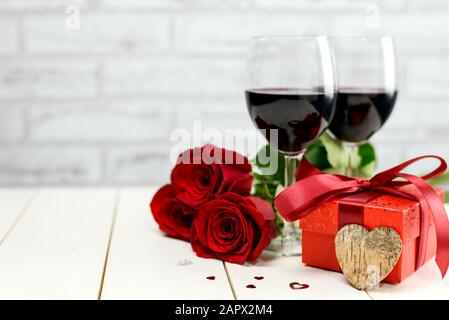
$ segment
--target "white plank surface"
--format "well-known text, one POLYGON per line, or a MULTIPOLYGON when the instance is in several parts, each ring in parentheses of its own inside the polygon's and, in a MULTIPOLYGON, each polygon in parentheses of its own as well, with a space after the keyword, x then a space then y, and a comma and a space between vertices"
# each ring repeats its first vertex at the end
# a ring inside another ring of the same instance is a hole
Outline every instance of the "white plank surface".
POLYGON ((6 235, 9 231, 14 225, 20 217, 24 210, 31 200, 36 191, 32 189, 25 189, 18 188, 14 189, 0 189, 0 245, 6 235))
POLYGON ((45 189, 40 191, 20 221, 0 247, 0 299, 11 299, 15 298, 24 299, 96 299, 99 292, 117 192, 115 190, 80 188, 66 189, 45 189))
POLYGON ((416 272, 400 284, 393 285, 389 284, 382 284, 377 288, 369 291, 370 296, 375 299, 380 299, 384 300, 393 299, 416 299, 423 300, 430 299, 434 300, 439 299, 449 300, 449 275, 447 275, 445 279, 441 279, 441 274, 434 260, 431 260, 416 272))
POLYGON ((226 263, 226 264, 237 299, 284 299, 288 300, 321 299, 339 299, 366 300, 371 298, 365 292, 357 290, 350 286, 346 281, 343 275, 338 273, 305 266, 301 262, 300 257, 279 257, 272 253, 268 252, 264 252, 256 265, 251 265, 247 264, 241 265, 226 263), (295 282, 309 285, 308 289, 292 290, 288 284, 295 282), (246 288, 247 284, 252 284, 256 286, 254 289, 246 288), (257 280, 253 278, 256 276, 263 276, 264 280, 257 280))
POLYGON ((232 292, 223 265, 221 261, 197 258, 188 243, 166 237, 159 231, 149 211, 148 205, 156 189, 137 189, 127 189, 122 192, 110 249, 102 295, 102 299, 233 299, 232 292), (191 264, 181 266, 183 260, 189 260, 191 264), (216 280, 212 281, 205 278, 209 276, 215 276, 216 280))
MULTIPOLYGON (((128 188, 120 192, 113 189, 79 188, 52 188, 36 191, 29 189, 0 189, 0 240, 5 239, 0 244, 0 299, 22 298, 27 299, 51 298, 96 299, 100 293, 103 299, 234 299, 222 261, 197 258, 188 243, 166 237, 159 231, 148 210, 148 204, 154 192, 155 188, 128 188), (101 285, 115 207, 118 202, 116 223, 114 227, 102 290, 101 285), (217 280, 211 281, 205 277, 214 275, 217 280), (179 265, 183 260, 192 262, 187 265, 179 265)), ((383 284, 367 293, 353 289, 339 273, 303 266, 299 257, 276 257, 266 251, 256 265, 244 265, 226 264, 236 295, 240 299, 449 299, 449 275, 443 281, 433 260, 429 262, 403 283, 396 285, 383 284), (306 283, 311 287, 301 290, 293 290, 288 286, 292 282, 306 283), (245 288, 249 284, 255 284, 255 289, 245 288), (255 280, 254 276, 263 276, 264 280, 255 280)))

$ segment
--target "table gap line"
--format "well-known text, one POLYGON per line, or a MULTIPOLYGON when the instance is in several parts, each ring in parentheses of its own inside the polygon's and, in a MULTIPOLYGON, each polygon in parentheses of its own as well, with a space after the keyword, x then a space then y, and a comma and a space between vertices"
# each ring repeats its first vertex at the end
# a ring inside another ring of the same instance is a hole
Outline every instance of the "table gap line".
POLYGON ((364 290, 365 292, 371 300, 375 300, 373 296, 366 290, 364 290))
POLYGON ((102 296, 105 278, 106 275, 108 262, 109 258, 109 254, 113 237, 117 215, 118 209, 120 203, 121 195, 121 190, 117 190, 116 197, 113 210, 113 215, 111 224, 110 229, 108 243, 106 251, 101 278, 97 300, 101 300, 102 296))
POLYGON ((238 300, 233 284, 232 280, 230 276, 230 274, 227 268, 226 262, 224 261, 222 261, 223 265, 227 278, 234 300, 238 300))
POLYGON ((15 217, 14 221, 8 229, 4 236, 0 239, 0 247, 5 242, 7 238, 22 219, 23 217, 31 206, 39 193, 39 190, 35 190, 31 196, 29 198, 24 206, 20 211, 16 218, 15 217))

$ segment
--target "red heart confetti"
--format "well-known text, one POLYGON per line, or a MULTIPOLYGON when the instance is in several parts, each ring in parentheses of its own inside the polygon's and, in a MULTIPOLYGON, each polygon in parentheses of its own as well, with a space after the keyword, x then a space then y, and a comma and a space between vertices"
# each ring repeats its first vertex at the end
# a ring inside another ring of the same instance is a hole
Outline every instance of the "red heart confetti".
POLYGON ((262 280, 265 278, 262 276, 255 276, 254 279, 258 280, 262 280))
POLYGON ((252 284, 249 284, 245 287, 248 288, 252 289, 256 288, 256 286, 252 284))
POLYGON ((309 288, 309 285, 307 284, 302 284, 297 282, 293 282, 289 284, 290 288, 294 290, 298 290, 305 289, 309 288))
POLYGON ((215 276, 210 276, 206 277, 206 279, 211 280, 215 280, 215 276))

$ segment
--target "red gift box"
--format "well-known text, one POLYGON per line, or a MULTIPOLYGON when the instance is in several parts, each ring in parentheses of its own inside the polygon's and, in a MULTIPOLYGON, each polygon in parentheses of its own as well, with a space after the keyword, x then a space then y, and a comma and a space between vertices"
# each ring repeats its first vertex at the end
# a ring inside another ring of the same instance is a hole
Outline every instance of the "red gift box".
MULTIPOLYGON (((403 198, 382 194, 364 203, 360 222, 369 230, 381 226, 385 226, 395 229, 401 237, 403 247, 400 258, 393 270, 383 281, 390 283, 399 283, 415 271, 420 234, 420 206, 418 202, 403 198)), ((348 207, 359 205, 352 201, 350 197, 339 197, 322 204, 305 217, 300 220, 300 226, 302 230, 302 260, 304 264, 336 271, 341 271, 336 257, 334 243, 335 236, 339 229, 341 216, 348 207)), ((436 234, 433 219, 431 219, 425 257, 426 262, 436 254, 436 234)), ((410 193, 416 193, 413 186, 407 186, 400 189, 410 193)), ((443 201, 445 192, 441 189, 434 189, 443 201)))
POLYGON ((279 213, 288 221, 294 221, 300 219, 303 232, 302 248, 303 262, 309 265, 337 271, 341 271, 336 256, 334 242, 335 236, 339 229, 345 225, 353 223, 363 225, 369 230, 381 226, 393 228, 400 235, 403 247, 399 261, 384 281, 392 283, 399 283, 434 256, 443 278, 449 267, 449 220, 443 205, 444 192, 440 189, 434 189, 425 181, 444 173, 448 166, 442 157, 430 155, 415 158, 377 174, 369 180, 346 177, 322 172, 303 159, 298 169, 297 175, 298 181, 281 192, 276 198, 274 203, 279 213), (421 177, 403 172, 409 165, 424 159, 435 159, 439 161, 439 167, 421 177))

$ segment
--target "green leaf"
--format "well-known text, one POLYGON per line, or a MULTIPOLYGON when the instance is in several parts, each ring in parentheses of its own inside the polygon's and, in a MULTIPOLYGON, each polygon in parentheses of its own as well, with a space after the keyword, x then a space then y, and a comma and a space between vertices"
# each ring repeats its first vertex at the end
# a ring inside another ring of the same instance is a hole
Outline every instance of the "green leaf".
POLYGON ((337 174, 344 175, 346 170, 345 169, 344 167, 341 167, 337 168, 330 168, 325 171, 328 173, 333 174, 337 174))
POLYGON ((277 235, 283 235, 284 221, 283 217, 276 211, 275 214, 275 218, 274 223, 277 235))
POLYGON ((375 149, 374 148, 370 143, 366 143, 364 144, 359 146, 358 151, 359 156, 360 154, 361 159, 360 168, 371 164, 371 163, 376 161, 375 149))
POLYGON ((445 191, 445 203, 449 203, 449 191, 445 191))
POLYGON ((374 174, 376 167, 376 162, 374 161, 369 164, 359 169, 358 168, 359 175, 360 177, 367 178, 371 178, 374 174))
POLYGON ((312 145, 308 148, 305 154, 306 159, 313 165, 321 170, 325 170, 330 168, 332 167, 327 158, 327 152, 321 140, 319 139, 312 145))
MULTIPOLYGON (((357 172, 363 172, 367 174, 372 174, 375 168, 375 160, 376 160, 374 147, 369 143, 365 143, 365 144, 358 146, 354 148, 349 156, 350 158, 349 164, 351 168, 357 172)), ((346 156, 348 156, 347 151, 349 150, 345 150, 346 156)))
POLYGON ((270 177, 264 175, 259 173, 253 172, 252 171, 253 181, 255 183, 266 183, 273 182, 271 178, 270 180, 270 177))
POLYGON ((345 156, 350 158, 348 163, 347 166, 353 168, 351 169, 357 170, 360 166, 362 162, 362 158, 358 151, 359 151, 357 146, 352 151, 350 155, 348 155, 348 150, 345 150, 345 156))
POLYGON ((330 135, 325 132, 325 133, 321 135, 320 139, 327 153, 327 159, 333 168, 344 167, 348 166, 348 160, 342 143, 337 140, 332 138, 330 135))
POLYGON ((332 173, 345 174, 347 168, 351 167, 352 171, 358 176, 365 177, 370 177, 373 175, 376 165, 376 159, 374 147, 370 143, 366 143, 356 148, 349 154, 343 143, 329 135, 326 131, 308 150, 306 153, 306 159, 318 168, 327 172, 332 173))
POLYGON ((257 183, 255 184, 254 185, 254 190, 253 195, 262 199, 270 202, 271 203, 273 202, 277 186, 277 184, 269 183, 257 183))
POLYGON ((279 184, 278 186, 277 184, 277 188, 276 186, 274 197, 276 197, 286 188, 283 185, 279 184))
POLYGON ((369 143, 366 143, 358 147, 358 154, 360 157, 360 164, 359 164, 357 169, 361 176, 366 177, 371 177, 374 173, 376 165, 376 159, 375 150, 373 146, 369 143))
POLYGON ((282 184, 284 183, 284 175, 285 159, 283 155, 274 147, 269 144, 267 144, 258 152, 256 156, 252 161, 255 166, 260 170, 261 174, 267 177, 268 180, 277 181, 282 184))

